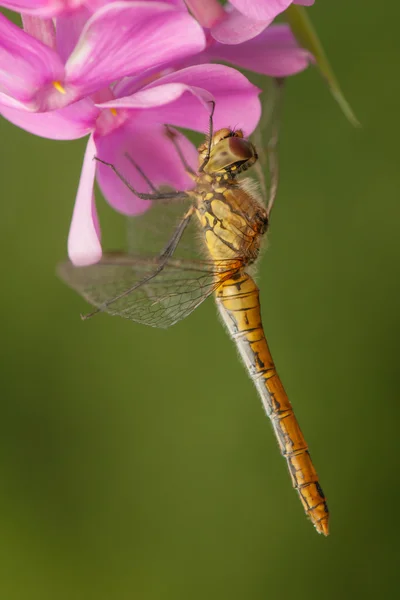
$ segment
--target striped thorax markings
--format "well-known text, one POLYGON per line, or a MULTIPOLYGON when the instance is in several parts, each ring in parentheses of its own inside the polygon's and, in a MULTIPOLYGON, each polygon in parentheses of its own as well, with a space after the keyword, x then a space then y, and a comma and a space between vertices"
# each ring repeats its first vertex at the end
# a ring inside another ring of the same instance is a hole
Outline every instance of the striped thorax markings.
POLYGON ((245 255, 248 250, 251 246, 256 234, 251 228, 242 214, 234 209, 229 203, 224 195, 228 188, 222 187, 214 187, 212 191, 207 192, 204 196, 197 198, 197 202, 196 213, 204 232, 206 244, 210 253, 213 258, 224 258, 229 259, 245 255))
POLYGON ((304 508, 318 531, 327 535, 328 531, 328 510, 323 492, 319 484, 317 474, 308 451, 308 447, 295 416, 290 402, 275 368, 262 326, 258 288, 252 278, 246 272, 240 272, 220 284, 216 292, 217 305, 229 332, 235 341, 242 358, 259 393, 265 410, 271 421, 282 455, 286 458, 293 485, 297 490, 304 508))

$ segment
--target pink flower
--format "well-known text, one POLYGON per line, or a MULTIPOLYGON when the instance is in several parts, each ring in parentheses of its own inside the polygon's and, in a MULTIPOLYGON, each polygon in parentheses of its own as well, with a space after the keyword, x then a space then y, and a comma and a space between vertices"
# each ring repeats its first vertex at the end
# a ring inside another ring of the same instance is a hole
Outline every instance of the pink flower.
POLYGON ((309 6, 314 4, 314 0, 237 0, 230 0, 230 3, 239 11, 246 16, 255 20, 258 20, 270 23, 281 13, 285 10, 292 4, 297 4, 309 6))
POLYGON ((214 39, 223 44, 239 44, 257 36, 266 29, 278 15, 284 11, 292 4, 313 5, 315 0, 233 0, 223 8, 216 0, 186 0, 197 20, 205 27, 209 28, 214 39))
POLYGON ((57 30, 52 21, 27 20, 33 35, 22 30, 0 14, 0 103, 7 106, 32 111, 43 111, 61 108, 94 93, 120 78, 149 70, 199 52, 205 47, 205 38, 201 26, 185 11, 179 10, 165 2, 117 2, 107 4, 92 15, 85 9, 73 18, 57 18, 57 30))
MULTIPOLYGON (((124 214, 131 215, 145 211, 150 204, 132 194, 108 168, 92 160, 95 155, 114 164, 139 192, 149 191, 149 187, 126 157, 126 151, 156 185, 167 184, 176 189, 188 189, 191 184, 165 131, 165 123, 205 132, 210 99, 216 100, 215 127, 235 124, 250 134, 256 126, 260 115, 259 90, 237 71, 220 65, 201 64, 216 60, 223 60, 269 75, 282 77, 306 68, 310 60, 309 53, 298 47, 287 25, 268 28, 259 35, 240 45, 224 45, 209 36, 206 48, 204 31, 178 0, 168 2, 106 2, 101 0, 60 2, 35 2, 31 4, 54 10, 62 4, 73 12, 50 20, 23 14, 24 32, 0 14, 0 112, 8 120, 34 134, 55 139, 73 139, 90 134, 82 170, 68 241, 69 256, 76 265, 95 263, 101 256, 100 236, 92 186, 96 175, 104 195, 112 206, 124 214), (103 5, 93 13, 93 7, 103 5)), ((187 139, 177 133, 180 145, 189 163, 196 167, 197 152, 187 139)), ((20 6, 30 4, 22 1, 7 4, 20 6)))
POLYGON ((312 54, 307 50, 299 46, 289 26, 284 23, 267 27, 259 34, 239 44, 225 44, 212 39, 208 40, 207 48, 198 55, 188 58, 188 63, 198 62, 224 61, 233 65, 272 77, 286 77, 300 72, 307 68, 314 60, 312 54))
MULTIPOLYGON (((188 59, 187 64, 216 61, 223 61, 255 72, 274 77, 284 77, 295 74, 305 69, 315 60, 309 51, 299 46, 288 24, 270 25, 271 20, 256 20, 248 18, 229 5, 221 6, 217 0, 186 0, 197 20, 209 31, 207 38, 207 48, 199 54, 188 59)), ((284 5, 283 1, 257 0, 253 2, 249 2, 250 8, 259 5, 284 5)), ((299 3, 312 4, 314 0, 299 0, 299 3)))
MULTIPOLYGON (((49 18, 63 14, 66 15, 78 12, 82 7, 92 12, 101 7, 110 3, 110 0, 8 0, 0 2, 0 6, 19 12, 23 14, 31 15, 43 18, 49 18)), ((179 8, 183 8, 184 4, 183 0, 164 0, 171 4, 175 5, 179 8)))

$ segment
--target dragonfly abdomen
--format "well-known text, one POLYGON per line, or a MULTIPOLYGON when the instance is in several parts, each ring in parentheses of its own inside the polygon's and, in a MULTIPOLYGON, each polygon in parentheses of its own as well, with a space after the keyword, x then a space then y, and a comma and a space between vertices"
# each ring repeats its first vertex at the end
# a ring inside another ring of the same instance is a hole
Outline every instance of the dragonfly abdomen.
POLYGON ((306 513, 310 518, 318 532, 328 535, 328 510, 324 494, 319 483, 317 474, 308 451, 308 447, 281 381, 276 371, 265 336, 261 319, 259 291, 253 279, 246 272, 240 272, 222 283, 216 292, 216 300, 222 317, 230 334, 234 340, 251 377, 259 393, 266 412, 271 421, 282 455, 286 458, 293 485, 297 490, 306 513))

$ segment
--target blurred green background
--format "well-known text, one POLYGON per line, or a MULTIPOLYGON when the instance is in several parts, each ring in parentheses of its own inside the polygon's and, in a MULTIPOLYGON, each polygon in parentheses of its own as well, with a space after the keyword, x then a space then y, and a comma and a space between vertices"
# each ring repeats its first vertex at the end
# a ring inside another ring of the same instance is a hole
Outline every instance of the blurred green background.
MULTIPOLYGON (((7 600, 112 598, 150 600, 321 598, 389 598, 396 594, 399 559, 397 501, 400 489, 398 444, 399 388, 399 119, 400 9, 397 2, 317 2, 310 12, 347 97, 364 127, 358 131, 347 123, 313 68, 288 82, 281 144, 281 184, 270 233, 270 247, 259 267, 264 323, 276 362, 313 454, 331 510, 331 537, 319 537, 304 516, 259 399, 217 317, 212 299, 172 330, 160 331, 103 315, 84 323, 78 317, 88 306, 55 277, 55 266, 66 254, 66 240, 85 142, 57 142, 35 138, 2 120, 0 124, 2 289, 0 297, 1 362, 0 486, 0 595, 7 600)), ((100 201, 101 222, 110 246, 120 245, 124 222, 100 201)))

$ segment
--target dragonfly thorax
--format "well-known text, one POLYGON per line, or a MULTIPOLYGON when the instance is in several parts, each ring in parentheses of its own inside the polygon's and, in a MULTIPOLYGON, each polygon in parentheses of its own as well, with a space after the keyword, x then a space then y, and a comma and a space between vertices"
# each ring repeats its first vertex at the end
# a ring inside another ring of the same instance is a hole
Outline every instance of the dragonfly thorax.
POLYGON ((254 145, 248 140, 244 138, 242 130, 233 130, 226 128, 216 131, 212 137, 210 153, 207 161, 208 145, 208 140, 199 147, 199 158, 202 171, 207 174, 225 180, 232 179, 238 174, 246 170, 255 163, 258 157, 254 145))
POLYGON ((243 137, 242 131, 225 128, 218 131, 212 136, 211 145, 208 139, 199 149, 200 164, 199 175, 196 179, 196 187, 187 193, 196 199, 196 213, 204 232, 206 246, 212 258, 216 260, 236 260, 238 265, 247 265, 252 263, 258 258, 262 237, 267 228, 268 222, 267 210, 260 200, 258 187, 249 180, 240 180, 235 177, 255 163, 258 157, 254 145, 243 137))

